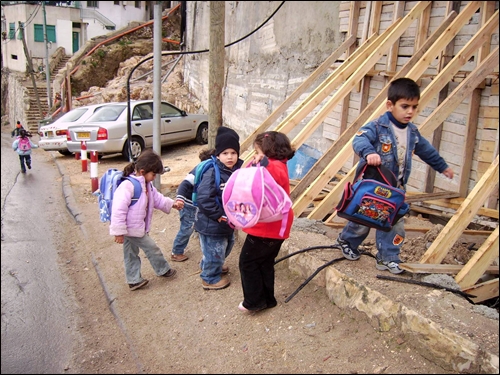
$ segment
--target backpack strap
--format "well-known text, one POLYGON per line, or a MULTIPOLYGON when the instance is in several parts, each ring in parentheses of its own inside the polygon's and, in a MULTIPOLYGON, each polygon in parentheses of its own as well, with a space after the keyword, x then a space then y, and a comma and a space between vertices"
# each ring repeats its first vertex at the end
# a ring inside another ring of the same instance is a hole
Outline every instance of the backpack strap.
POLYGON ((130 206, 134 205, 139 199, 142 193, 142 187, 140 181, 134 178, 130 177, 123 178, 131 182, 133 182, 132 183, 134 187, 134 191, 132 199, 130 206))
MULTIPOLYGON (((217 164, 217 160, 215 156, 213 155, 211 155, 212 161, 213 159, 213 165, 215 178, 215 182, 217 189, 220 185, 220 170, 217 164)), ((216 195, 216 201, 218 205, 222 207, 223 206, 220 200, 218 195, 216 195)))

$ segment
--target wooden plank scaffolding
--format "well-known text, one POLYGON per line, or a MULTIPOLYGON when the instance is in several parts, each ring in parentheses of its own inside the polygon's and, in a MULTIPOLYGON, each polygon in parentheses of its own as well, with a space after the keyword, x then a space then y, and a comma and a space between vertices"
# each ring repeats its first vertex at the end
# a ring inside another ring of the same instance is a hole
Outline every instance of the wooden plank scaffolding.
POLYGON ((499 54, 498 45, 492 45, 494 34, 498 43, 499 11, 497 2, 481 1, 458 2, 404 1, 386 2, 342 1, 340 11, 349 14, 349 21, 344 42, 240 145, 246 163, 255 154, 251 147, 257 133, 271 129, 289 134, 307 117, 314 113, 311 119, 296 132, 291 144, 297 149, 308 140, 338 105, 342 107, 339 113, 340 135, 310 169, 304 177, 291 186, 294 213, 297 217, 306 214, 309 219, 321 220, 327 225, 338 225, 334 208, 340 199, 345 183, 353 179, 357 161, 352 149, 352 139, 361 126, 384 113, 389 82, 400 77, 409 77, 418 82, 431 78, 429 84, 422 90, 418 111, 434 107, 419 126, 419 131, 439 149, 442 142, 443 123, 468 99, 462 160, 458 163, 460 170, 455 172, 459 177, 457 191, 444 191, 435 186, 436 175, 426 166, 424 189, 413 197, 409 191, 407 198, 415 210, 426 210, 426 204, 456 211, 422 258, 419 263, 402 265, 408 272, 439 272, 456 274, 455 279, 464 292, 477 296, 472 299, 476 303, 499 296, 498 267, 491 264, 499 257, 498 224, 475 254, 466 265, 460 267, 440 264, 461 234, 465 232, 476 215, 483 215, 498 220, 498 78, 499 54), (358 115, 349 124, 350 98, 353 91, 360 92, 358 115), (384 87, 369 99, 371 77, 377 75, 385 77, 384 87), (413 53, 405 59, 398 55, 409 34, 413 35, 413 53), (435 8, 444 4, 446 13, 430 33, 435 8), (309 89, 309 93, 275 128, 270 127, 309 89), (481 94, 486 86, 490 86, 491 104, 481 105, 481 94), (329 69, 334 71, 312 91, 312 84, 329 69), (484 274, 496 275, 496 279, 477 283, 484 274), (455 42, 464 39, 462 29, 472 30, 465 43, 455 42), (478 120, 481 116, 483 123, 483 138, 477 136, 479 129, 478 120), (389 15, 391 23, 382 32, 382 23, 387 21, 389 15), (341 179, 332 187, 332 181, 342 175, 341 179), (474 17, 479 17, 477 24, 470 24, 474 17), (340 173, 343 168, 349 170, 344 175, 340 173), (363 28, 357 27, 363 19, 363 28), (464 69, 473 62, 471 69, 464 69), (385 69, 380 69, 385 60, 385 69))

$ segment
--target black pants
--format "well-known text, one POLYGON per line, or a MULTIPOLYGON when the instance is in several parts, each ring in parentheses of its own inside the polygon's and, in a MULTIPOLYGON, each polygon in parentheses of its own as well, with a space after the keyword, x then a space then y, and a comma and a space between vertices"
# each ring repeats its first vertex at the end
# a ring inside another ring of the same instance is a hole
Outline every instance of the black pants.
POLYGON ((274 282, 275 276, 274 263, 284 239, 271 239, 253 236, 248 234, 241 250, 239 261, 239 266, 244 297, 243 306, 249 310, 257 311, 262 309, 275 307, 277 302, 274 296, 274 282))
POLYGON ((31 168, 31 155, 19 155, 20 163, 21 167, 21 171, 24 173, 26 172, 26 166, 29 167, 27 168, 31 168), (26 164, 26 165, 25 167, 25 162, 26 164))

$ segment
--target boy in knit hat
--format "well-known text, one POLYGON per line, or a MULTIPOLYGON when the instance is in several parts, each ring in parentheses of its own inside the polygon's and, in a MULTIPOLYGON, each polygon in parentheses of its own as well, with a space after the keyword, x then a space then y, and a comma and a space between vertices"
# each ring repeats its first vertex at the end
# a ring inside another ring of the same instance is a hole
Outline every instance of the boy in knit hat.
POLYGON ((199 211, 195 223, 195 229, 199 235, 202 254, 202 259, 200 264, 201 270, 202 287, 206 290, 215 290, 222 289, 230 285, 230 281, 227 275, 228 269, 223 270, 225 259, 229 256, 234 244, 234 230, 228 223, 222 204, 222 191, 225 184, 233 172, 241 167, 244 161, 239 158, 240 147, 238 134, 233 130, 223 126, 218 129, 216 137, 215 154, 217 158, 216 165, 205 172, 202 177, 198 190, 197 203, 199 211), (214 168, 218 168, 220 172, 220 184, 216 185, 214 168))

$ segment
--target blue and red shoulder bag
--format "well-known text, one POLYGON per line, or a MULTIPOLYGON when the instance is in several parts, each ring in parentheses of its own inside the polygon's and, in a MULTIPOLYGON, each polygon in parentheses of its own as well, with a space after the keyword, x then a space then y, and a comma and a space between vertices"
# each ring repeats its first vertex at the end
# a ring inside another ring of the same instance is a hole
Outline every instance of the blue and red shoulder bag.
POLYGON ((342 197, 336 208, 338 216, 365 226, 388 232, 396 222, 409 212, 410 206, 405 202, 405 191, 401 189, 397 188, 397 179, 391 171, 382 165, 377 167, 370 166, 363 162, 360 166, 352 184, 349 182, 345 185, 342 197))

